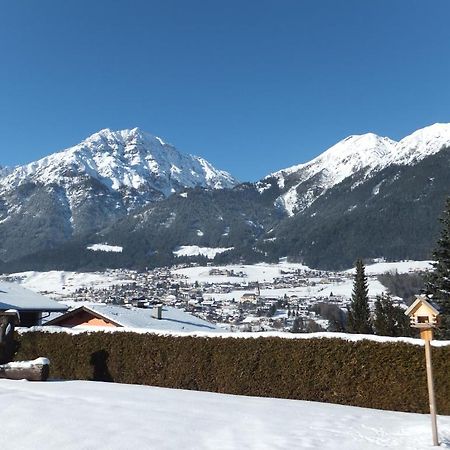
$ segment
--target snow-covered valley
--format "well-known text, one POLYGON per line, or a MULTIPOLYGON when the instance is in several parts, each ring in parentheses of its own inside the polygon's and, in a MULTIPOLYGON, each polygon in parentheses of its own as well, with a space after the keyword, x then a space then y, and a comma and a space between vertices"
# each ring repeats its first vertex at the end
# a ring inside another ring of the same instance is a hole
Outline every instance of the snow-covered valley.
MULTIPOLYGON (((151 304, 160 303, 186 311, 227 330, 240 331, 290 331, 296 318, 302 322, 306 332, 323 331, 337 331, 331 328, 328 315, 320 315, 321 305, 329 305, 336 314, 343 314, 351 298, 353 287, 353 270, 342 272, 331 272, 315 270, 301 264, 283 261, 277 264, 262 263, 251 265, 240 264, 219 266, 182 265, 139 272, 127 270, 118 270, 102 272, 67 272, 61 271, 39 272, 25 272, 2 276, 1 280, 17 282, 36 293, 40 293, 74 307, 87 303, 98 303, 116 305, 136 305, 136 298, 151 304)), ((431 261, 401 261, 397 262, 380 262, 367 266, 369 297, 372 308, 377 296, 389 291, 377 277, 387 272, 409 274, 414 277, 431 267, 431 261)), ((403 299, 393 296, 395 303, 405 308, 403 299)))

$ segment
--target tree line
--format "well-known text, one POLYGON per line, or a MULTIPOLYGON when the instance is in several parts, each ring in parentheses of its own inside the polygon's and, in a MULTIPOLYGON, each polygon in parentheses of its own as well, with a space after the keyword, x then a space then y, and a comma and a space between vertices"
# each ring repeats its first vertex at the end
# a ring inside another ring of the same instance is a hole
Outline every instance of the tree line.
MULTIPOLYGON (((351 301, 349 306, 346 330, 351 333, 372 334, 391 336, 411 336, 411 330, 408 318, 401 307, 394 305, 391 294, 383 294, 377 297, 373 314, 372 315, 369 306, 368 285, 363 262, 360 258, 356 263, 356 270, 351 301)), ((440 235, 433 253, 433 269, 424 276, 423 287, 421 282, 416 280, 416 288, 422 287, 422 293, 425 293, 429 300, 436 305, 440 313, 439 325, 436 331, 436 338, 441 339, 450 339, 450 198, 448 198, 444 212, 440 220, 442 226, 440 235)), ((411 286, 405 286, 405 280, 387 276, 386 280, 397 289, 402 289, 411 299, 411 286)))

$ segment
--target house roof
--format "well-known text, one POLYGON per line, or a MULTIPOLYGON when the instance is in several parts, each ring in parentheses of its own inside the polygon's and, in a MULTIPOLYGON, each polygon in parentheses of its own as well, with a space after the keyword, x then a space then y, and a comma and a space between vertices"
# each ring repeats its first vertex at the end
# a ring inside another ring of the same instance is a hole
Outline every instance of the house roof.
POLYGON ((68 310, 67 306, 42 295, 25 288, 16 283, 5 282, 1 281, 0 284, 0 310, 15 309, 19 311, 29 311, 62 312, 68 310))
POLYGON ((429 308, 431 312, 435 315, 439 315, 439 311, 436 305, 435 305, 424 296, 417 296, 416 300, 411 304, 404 314, 406 315, 410 315, 414 313, 418 308, 421 304, 422 304, 429 308))
POLYGON ((152 308, 146 308, 125 307, 116 305, 107 305, 99 303, 87 303, 46 323, 46 325, 56 325, 65 319, 74 316, 79 312, 84 311, 91 313, 93 316, 104 319, 118 326, 133 328, 152 329, 166 331, 217 331, 223 332, 223 330, 211 323, 183 311, 179 309, 167 306, 163 306, 162 313, 162 319, 156 319, 152 317, 152 308))

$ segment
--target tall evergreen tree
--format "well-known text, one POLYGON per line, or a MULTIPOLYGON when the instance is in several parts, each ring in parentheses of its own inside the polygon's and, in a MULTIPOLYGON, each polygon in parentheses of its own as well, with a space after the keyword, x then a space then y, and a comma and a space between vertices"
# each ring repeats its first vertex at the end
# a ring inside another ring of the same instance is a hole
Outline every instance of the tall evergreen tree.
POLYGON ((348 331, 352 333, 369 334, 373 333, 370 318, 370 312, 368 300, 368 287, 367 278, 365 274, 365 268, 361 259, 358 259, 356 263, 356 271, 355 275, 351 302, 348 309, 348 331))
POLYGON ((394 305, 391 296, 383 293, 382 295, 377 297, 375 304, 375 315, 373 323, 375 333, 379 335, 390 336, 410 336, 411 334, 409 319, 404 313, 403 309, 394 305))
POLYGON ((433 256, 434 261, 433 265, 433 269, 426 278, 426 289, 428 294, 431 295, 432 299, 439 307, 441 317, 439 329, 437 331, 437 337, 443 339, 450 339, 450 196, 446 203, 446 208, 440 220, 442 225, 441 233, 434 251, 433 256))

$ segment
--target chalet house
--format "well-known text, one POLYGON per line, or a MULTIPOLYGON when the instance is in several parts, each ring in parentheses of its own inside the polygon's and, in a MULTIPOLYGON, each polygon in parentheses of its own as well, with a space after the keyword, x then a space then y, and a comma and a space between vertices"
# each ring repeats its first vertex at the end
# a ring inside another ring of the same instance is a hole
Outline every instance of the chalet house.
POLYGON ((67 311, 68 307, 63 304, 48 298, 23 287, 16 283, 4 282, 0 282, 0 311, 5 311, 9 309, 14 309, 18 311, 20 316, 20 321, 19 326, 25 327, 29 327, 41 324, 45 317, 55 312, 61 313, 67 311))
POLYGON ((179 309, 168 306, 160 306, 153 308, 143 308, 127 307, 97 303, 89 303, 81 306, 57 317, 45 323, 46 326, 76 327, 88 328, 93 327, 121 327, 163 331, 197 331, 220 332, 224 330, 211 323, 183 311, 179 309))

